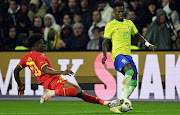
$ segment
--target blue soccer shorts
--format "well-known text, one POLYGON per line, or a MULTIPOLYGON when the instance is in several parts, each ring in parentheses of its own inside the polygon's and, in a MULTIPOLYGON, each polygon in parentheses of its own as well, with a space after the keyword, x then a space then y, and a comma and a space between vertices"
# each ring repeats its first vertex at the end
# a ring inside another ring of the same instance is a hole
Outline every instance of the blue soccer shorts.
POLYGON ((117 55, 114 62, 114 66, 117 71, 120 72, 124 75, 124 72, 123 74, 122 71, 123 67, 128 64, 130 63, 134 71, 137 72, 138 75, 137 69, 135 64, 131 56, 127 55, 120 54, 118 55, 117 55))

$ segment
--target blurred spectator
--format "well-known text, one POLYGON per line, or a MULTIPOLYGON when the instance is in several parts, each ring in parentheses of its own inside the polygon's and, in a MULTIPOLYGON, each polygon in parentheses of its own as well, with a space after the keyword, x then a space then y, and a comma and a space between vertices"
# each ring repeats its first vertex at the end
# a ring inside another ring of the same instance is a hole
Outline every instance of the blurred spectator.
POLYGON ((111 21, 111 17, 113 12, 113 8, 109 5, 109 2, 108 4, 106 0, 99 0, 98 3, 98 9, 101 13, 102 18, 105 22, 106 20, 106 24, 107 23, 111 21))
POLYGON ((72 23, 71 18, 69 14, 65 14, 63 17, 63 23, 62 28, 64 28, 66 26, 71 26, 72 23))
POLYGON ((66 9, 66 13, 70 14, 71 18, 75 15, 73 14, 80 11, 79 7, 77 3, 78 3, 77 0, 68 0, 68 8, 66 9))
POLYGON ((84 21, 84 26, 85 24, 87 29, 88 28, 89 29, 92 23, 92 10, 89 6, 88 8, 89 2, 88 0, 81 0, 80 4, 81 8, 80 11, 82 18, 83 23, 84 21))
MULTIPOLYGON (((139 20, 139 19, 136 15, 134 10, 130 10, 127 15, 126 19, 131 20, 136 26, 139 31, 140 33, 142 29, 142 27, 143 25, 141 20, 139 20)), ((135 37, 134 35, 133 37, 135 37)), ((136 40, 137 40, 137 39, 136 38, 136 40)))
POLYGON ((145 37, 147 32, 147 27, 143 27, 142 32, 143 37, 145 37))
POLYGON ((28 29, 31 24, 31 22, 28 17, 28 16, 24 14, 20 14, 19 16, 18 14, 17 21, 17 31, 21 33, 27 33, 28 29))
POLYGON ((70 34, 71 35, 72 35, 72 31, 73 31, 71 27, 69 26, 65 26, 62 30, 60 36, 61 34, 61 38, 66 44, 71 38, 70 34))
POLYGON ((17 40, 18 44, 16 45, 19 45, 15 47, 15 50, 29 50, 28 45, 28 37, 26 33, 22 33, 18 35, 17 40))
MULTIPOLYGON (((173 34, 172 36, 168 27, 167 28, 166 18, 166 14, 162 9, 158 9, 156 13, 157 19, 149 25, 146 35, 146 38, 148 41, 156 46, 158 50, 168 50, 172 49, 172 42, 176 40, 175 36, 173 34)), ((143 49, 147 47, 143 45, 143 49)))
POLYGON ((126 18, 127 19, 133 21, 135 23, 136 20, 138 20, 138 18, 135 13, 134 10, 130 10, 127 15, 126 18))
POLYGON ((1 45, 4 43, 5 39, 8 35, 7 36, 8 32, 7 27, 5 20, 5 13, 4 15, 2 10, 0 10, 0 47, 1 49, 1 45))
POLYGON ((73 18, 73 22, 76 23, 82 23, 83 25, 84 32, 87 33, 88 30, 86 25, 85 24, 82 19, 82 17, 80 13, 75 13, 73 18))
POLYGON ((170 0, 162 0, 162 6, 163 8, 168 4, 170 0))
POLYGON ((88 41, 89 43, 89 39, 88 35, 83 32, 83 25, 80 23, 75 23, 73 26, 73 34, 71 39, 70 42, 69 41, 66 45, 66 47, 68 50, 77 51, 81 51, 86 50, 87 46, 88 41))
POLYGON ((48 50, 55 50, 59 49, 58 45, 59 41, 59 36, 57 32, 54 28, 50 28, 48 32, 47 41, 46 40, 46 45, 45 49, 48 50))
MULTIPOLYGON (((104 32, 105 26, 104 26, 100 28, 100 37, 103 38, 103 39, 100 39, 100 44, 101 42, 100 46, 100 50, 102 50, 102 44, 104 38, 105 40, 104 36, 104 32)), ((112 47, 112 42, 110 40, 108 46, 109 44, 108 48, 108 51, 111 51, 112 47)))
POLYGON ((10 0, 9 3, 9 7, 7 17, 7 22, 9 27, 12 26, 17 26, 17 18, 20 12, 20 7, 17 1, 18 0, 10 0))
POLYGON ((103 38, 104 38, 104 32, 105 26, 104 26, 99 29, 100 31, 100 37, 103 38))
POLYGON ((148 8, 145 12, 145 14, 142 19, 144 25, 147 26, 152 22, 153 15, 154 17, 156 14, 156 3, 155 2, 151 2, 148 4, 148 8))
POLYGON ((60 34, 60 39, 61 37, 59 44, 58 43, 59 49, 60 50, 68 50, 66 49, 66 45, 69 41, 70 43, 72 32, 72 28, 69 26, 65 26, 62 30, 60 34))
POLYGON ((112 12, 111 21, 115 19, 115 14, 113 13, 112 12))
POLYGON ((33 26, 40 28, 42 27, 42 21, 41 17, 37 16, 38 17, 34 17, 33 22, 33 26))
POLYGON ((7 2, 4 1, 6 0, 0 0, 0 10, 3 10, 3 13, 6 14, 8 13, 8 6, 7 2))
POLYGON ((47 12, 48 13, 52 14, 54 17, 58 25, 59 23, 59 26, 62 22, 62 14, 63 14, 65 9, 63 8, 65 8, 65 4, 63 3, 59 4, 58 1, 60 0, 51 0, 50 7, 47 12))
POLYGON ((167 14, 167 18, 171 21, 172 21, 173 24, 176 30, 176 31, 180 30, 180 24, 179 15, 177 11, 176 10, 175 5, 176 3, 172 1, 171 3, 170 0, 162 0, 162 5, 163 9, 166 13, 167 14))
POLYGON ((5 42, 4 42, 2 46, 3 50, 6 50, 13 51, 18 44, 17 42, 16 35, 17 37, 16 28, 15 26, 11 26, 9 29, 9 36, 5 42))
POLYGON ((180 29, 177 33, 177 39, 175 43, 174 45, 173 43, 173 49, 175 49, 180 50, 180 29))
POLYGON ((20 9, 21 14, 26 15, 27 17, 28 12, 28 8, 29 0, 21 0, 20 7, 21 7, 21 11, 20 9))
POLYGON ((144 14, 144 10, 140 4, 139 5, 139 0, 130 0, 130 6, 127 8, 130 10, 134 10, 137 17, 140 19, 142 18, 144 14))
POLYGON ((35 33, 34 26, 31 26, 28 31, 28 35, 31 36, 35 33))
POLYGON ((43 2, 41 6, 40 7, 40 3, 39 0, 31 0, 29 4, 29 9, 28 16, 31 22, 32 22, 34 17, 39 16, 42 18, 44 18, 45 14, 46 16, 46 11, 48 8, 46 2, 43 0, 43 2))
POLYGON ((42 29, 38 27, 32 25, 32 26, 29 27, 28 32, 29 37, 30 36, 34 34, 35 33, 42 34, 42 29))
MULTIPOLYGON (((142 30, 142 36, 145 37, 147 32, 147 27, 143 27, 142 30)), ((139 40, 137 45, 139 48, 137 49, 142 48, 142 45, 139 40)))
POLYGON ((46 14, 44 18, 45 29, 44 32, 44 37, 45 41, 47 41, 48 35, 49 30, 53 28, 55 31, 56 29, 56 31, 59 36, 60 29, 61 29, 60 25, 56 24, 56 22, 52 14, 46 14))
POLYGON ((99 27, 95 27, 95 29, 94 27, 92 31, 93 37, 95 39, 93 39, 89 41, 87 46, 87 50, 100 50, 102 45, 101 46, 102 42, 102 39, 104 38, 101 38, 100 33, 100 28, 99 27))
POLYGON ((33 25, 30 27, 32 27, 34 32, 37 33, 42 34, 44 32, 44 28, 42 26, 42 21, 41 17, 38 16, 34 18, 33 21, 33 25))
POLYGON ((75 13, 73 19, 74 24, 75 23, 80 22, 78 23, 82 23, 82 17, 80 13, 75 13))
POLYGON ((101 27, 106 26, 106 22, 101 18, 101 14, 100 11, 96 10, 94 12, 93 10, 93 15, 92 19, 93 17, 93 22, 91 26, 88 31, 88 34, 91 40, 93 39, 92 33, 92 29, 95 27, 101 27))

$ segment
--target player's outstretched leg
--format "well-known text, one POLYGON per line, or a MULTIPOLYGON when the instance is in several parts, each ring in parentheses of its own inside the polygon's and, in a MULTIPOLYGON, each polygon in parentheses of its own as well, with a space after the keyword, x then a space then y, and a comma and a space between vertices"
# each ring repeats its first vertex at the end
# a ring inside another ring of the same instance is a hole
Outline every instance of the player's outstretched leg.
POLYGON ((104 105, 109 106, 107 105, 111 102, 109 101, 105 101, 99 98, 88 94, 82 91, 82 89, 78 86, 68 81, 64 84, 64 88, 67 89, 65 88, 73 87, 73 89, 74 87, 73 92, 76 92, 76 94, 72 96, 74 96, 80 98, 82 98, 84 101, 92 103, 104 105))
POLYGON ((107 105, 111 102, 109 101, 105 101, 101 99, 88 94, 82 91, 82 89, 78 86, 68 81, 66 81, 63 88, 62 89, 58 89, 54 90, 44 89, 43 95, 41 96, 40 103, 42 104, 46 101, 53 96, 57 95, 58 96, 69 96, 81 98, 85 101, 87 102, 99 104, 109 106, 107 105))
MULTIPOLYGON (((72 86, 76 88, 77 93, 76 97, 82 98, 84 101, 92 103, 104 105, 110 107, 110 108, 110 112, 111 111, 115 113, 121 113, 121 111, 119 111, 117 107, 116 108, 114 104, 114 107, 111 103, 111 107, 110 104, 111 101, 105 101, 101 99, 94 96, 88 94, 82 91, 80 87, 76 85, 72 84, 74 83, 67 82, 66 85, 63 86, 67 87, 72 86)), ((124 101, 120 101, 121 103, 121 104, 119 102, 119 107, 120 105, 123 104, 124 101)))

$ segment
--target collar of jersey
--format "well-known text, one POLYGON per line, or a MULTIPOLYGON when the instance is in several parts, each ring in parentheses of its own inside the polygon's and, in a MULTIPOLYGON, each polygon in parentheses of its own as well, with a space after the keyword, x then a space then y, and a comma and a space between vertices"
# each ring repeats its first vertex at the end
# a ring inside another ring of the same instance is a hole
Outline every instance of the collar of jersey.
POLYGON ((120 20, 115 19, 115 21, 123 23, 121 22, 124 22, 124 18, 123 21, 118 21, 120 20))

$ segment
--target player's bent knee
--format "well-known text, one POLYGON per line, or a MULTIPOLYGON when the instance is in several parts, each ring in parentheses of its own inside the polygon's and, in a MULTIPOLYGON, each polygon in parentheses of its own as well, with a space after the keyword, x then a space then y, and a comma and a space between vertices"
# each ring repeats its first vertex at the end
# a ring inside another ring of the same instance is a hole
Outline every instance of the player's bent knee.
POLYGON ((69 94, 70 92, 69 96, 76 96, 77 95, 77 91, 75 87, 69 87, 68 89, 70 90, 69 94))
POLYGON ((81 93, 82 91, 82 89, 78 86, 74 86, 76 89, 77 93, 81 93))
POLYGON ((132 69, 130 69, 126 71, 125 75, 133 76, 134 72, 132 69))
POLYGON ((130 86, 132 86, 136 87, 137 85, 137 80, 131 80, 130 82, 130 86))

